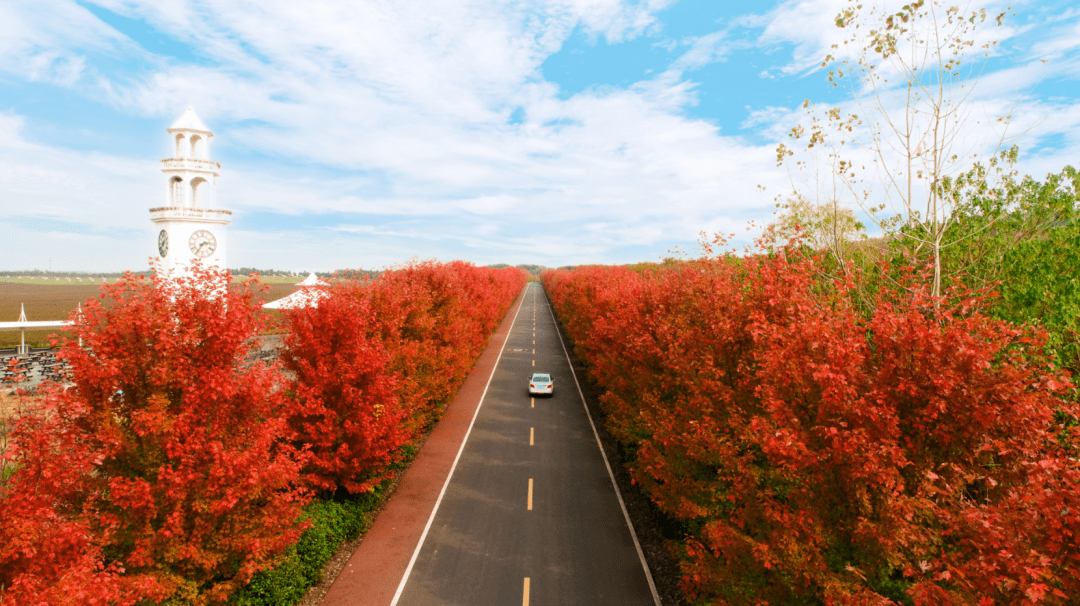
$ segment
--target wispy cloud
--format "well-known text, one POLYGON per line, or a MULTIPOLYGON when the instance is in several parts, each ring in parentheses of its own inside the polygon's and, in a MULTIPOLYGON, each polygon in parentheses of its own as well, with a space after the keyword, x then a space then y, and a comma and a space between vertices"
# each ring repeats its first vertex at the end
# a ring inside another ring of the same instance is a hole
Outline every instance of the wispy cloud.
MULTIPOLYGON (((812 70, 839 35, 831 21, 845 0, 790 0, 716 25, 715 30, 671 38, 663 30, 664 10, 673 0, 427 0, 414 2, 97 0, 91 6, 103 19, 73 0, 24 1, 0 5, 0 71, 15 81, 48 85, 144 121, 159 120, 162 129, 191 102, 216 133, 215 157, 224 161, 217 200, 236 211, 230 246, 235 265, 331 269, 353 263, 393 263, 414 256, 466 257, 481 262, 535 261, 548 264, 631 261, 695 239, 700 229, 727 226, 763 214, 759 184, 774 192, 787 181, 775 167, 773 139, 800 118, 788 98, 772 99, 748 110, 740 134, 725 135, 714 122, 694 117, 702 67, 737 60, 740 52, 771 52, 771 63, 753 70, 754 82, 793 79, 812 70), (624 87, 590 87, 568 98, 544 78, 541 65, 577 32, 611 45, 650 37, 669 51, 666 66, 624 87), (184 49, 184 57, 162 55, 139 41, 140 35, 164 38, 184 49), (542 237, 532 232, 531 221, 542 216, 545 227, 542 237), (142 34, 124 28, 137 23, 142 34)), ((150 234, 145 210, 157 202, 162 186, 155 158, 143 153, 68 149, 30 135, 50 127, 27 106, 16 104, 0 113, 0 194, 4 212, 31 220, 62 218, 85 228, 87 250, 111 225, 150 234)), ((1075 20, 1055 21, 1054 35, 1028 49, 1072 67, 1075 51, 1069 42, 1075 20)), ((142 249, 148 255, 153 247, 117 237, 115 251, 78 255, 79 263, 115 264, 142 249)), ((1006 88, 1007 70, 986 75, 987 88, 1006 88)), ((1024 108, 1045 110, 1050 106, 1025 97, 1024 108)), ((26 239, 33 239, 33 225, 22 225, 26 239)), ((141 269, 142 252, 128 265, 141 269)))
MULTIPOLYGON (((720 205, 736 208, 746 205, 735 177, 763 167, 766 151, 718 136, 711 124, 681 115, 688 84, 676 80, 646 89, 588 91, 565 100, 539 73, 539 66, 578 26, 613 43, 645 34, 667 2, 628 3, 616 0, 491 3, 433 1, 424 4, 312 2, 299 4, 225 1, 204 4, 113 1, 98 4, 127 18, 140 20, 193 48, 204 62, 159 62, 141 73, 105 78, 108 97, 122 110, 168 120, 190 101, 219 134, 217 149, 243 149, 249 160, 225 166, 218 199, 244 213, 392 213, 454 222, 458 242, 467 247, 472 233, 484 235, 484 248, 512 250, 520 218, 543 214, 552 230, 588 238, 575 224, 589 217, 610 215, 616 225, 604 240, 612 251, 624 242, 693 237, 687 223, 720 205), (330 178, 299 182, 306 169, 317 165, 330 178), (521 123, 507 123, 515 107, 524 109, 521 123), (672 214, 660 220, 649 211, 660 208, 672 214)), ((49 42, 62 52, 108 53, 137 45, 121 33, 88 18, 81 6, 59 3, 56 11, 89 20, 95 36, 49 42)), ((719 36, 705 36, 677 61, 682 70, 713 60, 722 52, 719 36)), ((49 31, 37 21, 24 24, 30 31, 49 31)), ((53 191, 51 195, 60 204, 65 194, 53 191)))

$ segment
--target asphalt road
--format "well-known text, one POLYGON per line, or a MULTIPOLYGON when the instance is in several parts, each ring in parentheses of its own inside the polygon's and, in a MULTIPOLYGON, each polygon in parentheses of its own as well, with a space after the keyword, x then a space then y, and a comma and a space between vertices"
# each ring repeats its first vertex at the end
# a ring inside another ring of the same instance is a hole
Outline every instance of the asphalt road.
POLYGON ((563 604, 630 606, 659 605, 586 411, 554 323, 546 296, 538 283, 530 285, 458 461, 396 602, 400 606, 467 605, 506 605, 541 606, 563 604), (527 381, 533 372, 551 373, 555 386, 553 397, 530 398, 527 381))

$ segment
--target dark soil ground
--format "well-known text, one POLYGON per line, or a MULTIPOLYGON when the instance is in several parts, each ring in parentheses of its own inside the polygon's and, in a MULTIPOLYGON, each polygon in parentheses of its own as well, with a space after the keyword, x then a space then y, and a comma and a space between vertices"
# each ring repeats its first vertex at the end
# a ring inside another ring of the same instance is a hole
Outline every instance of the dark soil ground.
MULTIPOLYGON (((32 284, 13 282, 0 282, 0 322, 13 322, 19 320, 20 306, 24 303, 27 319, 31 321, 54 321, 67 320, 70 314, 82 303, 100 294, 100 284, 32 284)), ((265 303, 287 296, 296 290, 295 285, 286 283, 269 283, 269 292, 258 295, 265 303)), ((48 336, 58 331, 55 329, 26 331, 27 344, 33 346, 49 346, 48 336)), ((20 331, 0 331, 0 349, 13 347, 19 344, 20 331)))

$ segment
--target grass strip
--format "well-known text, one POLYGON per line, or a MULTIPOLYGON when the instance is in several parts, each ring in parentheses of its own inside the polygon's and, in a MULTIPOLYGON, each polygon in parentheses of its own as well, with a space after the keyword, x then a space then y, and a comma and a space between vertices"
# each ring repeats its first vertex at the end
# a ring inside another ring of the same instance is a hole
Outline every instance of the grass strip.
POLYGON ((305 531, 298 542, 289 548, 279 563, 273 568, 256 574, 250 583, 232 596, 229 602, 238 606, 289 606, 299 603, 305 596, 307 591, 321 580, 324 568, 342 545, 358 538, 370 528, 377 513, 397 484, 400 477, 409 466, 434 427, 432 423, 422 431, 422 438, 415 443, 400 448, 401 458, 389 468, 397 473, 368 492, 355 495, 335 496, 317 499, 304 508, 304 516, 312 521, 312 527, 305 531))
POLYGON ((323 568, 343 543, 356 539, 369 528, 388 482, 369 492, 340 499, 316 500, 305 507, 304 514, 313 524, 301 537, 299 541, 288 549, 281 562, 273 568, 256 574, 249 585, 236 593, 231 601, 239 606, 275 606, 295 604, 301 600, 309 588, 320 580, 323 568))

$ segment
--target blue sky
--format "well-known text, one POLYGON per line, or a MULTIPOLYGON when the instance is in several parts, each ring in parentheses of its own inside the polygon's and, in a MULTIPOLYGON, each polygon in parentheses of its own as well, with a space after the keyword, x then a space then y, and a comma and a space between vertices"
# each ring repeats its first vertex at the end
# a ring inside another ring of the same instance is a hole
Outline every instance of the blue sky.
MULTIPOLYGON (((143 269, 155 246, 148 210, 164 201, 159 160, 169 154, 166 129, 190 104, 215 133, 211 156, 222 164, 217 203, 235 213, 229 229, 229 265, 319 271, 351 267, 380 268, 413 258, 558 265, 654 260, 677 248, 692 248, 700 232, 725 231, 747 241, 746 222, 768 222, 775 197, 803 184, 787 167, 776 167, 774 148, 803 116, 798 109, 804 99, 853 107, 852 91, 829 87, 818 63, 843 33, 831 23, 847 0, 796 0, 744 3, 709 0, 553 0, 368 2, 312 1, 15 0, 0 4, 0 270, 47 268, 84 271, 143 269)), ((1023 172, 1040 175, 1080 161, 1080 10, 1062 2, 1017 2, 1004 27, 985 30, 1001 42, 985 65, 973 107, 989 113, 1011 107, 1023 172)), ((1005 4, 963 5, 1000 13, 1005 4)))

